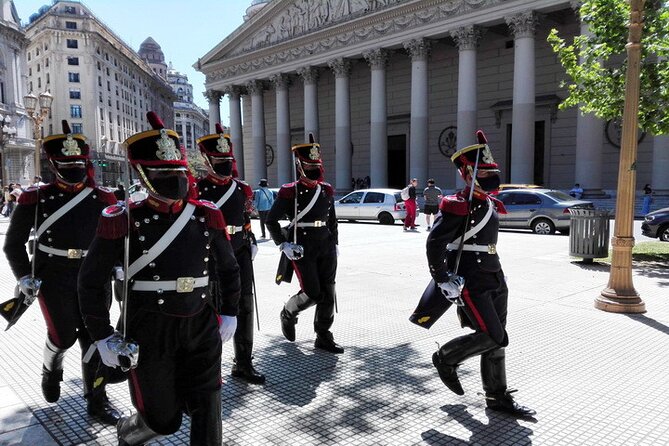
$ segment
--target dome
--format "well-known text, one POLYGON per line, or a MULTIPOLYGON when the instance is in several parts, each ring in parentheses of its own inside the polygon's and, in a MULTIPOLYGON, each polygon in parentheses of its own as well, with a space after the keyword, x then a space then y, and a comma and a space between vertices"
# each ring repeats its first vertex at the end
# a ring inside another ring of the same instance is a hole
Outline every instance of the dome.
POLYGON ((161 49, 160 45, 152 38, 148 37, 140 46, 138 53, 140 57, 150 63, 164 63, 165 59, 164 54, 161 49))

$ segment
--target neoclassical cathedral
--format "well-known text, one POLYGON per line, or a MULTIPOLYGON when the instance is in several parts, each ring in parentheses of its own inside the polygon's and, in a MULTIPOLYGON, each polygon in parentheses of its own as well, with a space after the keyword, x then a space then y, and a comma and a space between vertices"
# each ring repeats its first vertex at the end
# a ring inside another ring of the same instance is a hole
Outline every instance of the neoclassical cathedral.
MULTIPOLYGON (((557 105, 568 95, 561 83, 567 76, 545 38, 554 27, 567 39, 588 31, 578 18, 578 2, 559 0, 253 0, 242 25, 197 61, 196 67, 205 74, 211 126, 221 115, 220 98, 228 95, 231 136, 243 176, 252 184, 265 177, 273 186, 291 181, 290 145, 306 141, 310 132, 321 143, 327 178, 340 194, 352 189, 353 179, 369 177, 372 187, 402 187, 414 176, 423 184, 431 177, 445 190, 456 189, 458 179, 449 157, 457 149, 473 143, 476 128, 485 130, 504 182, 541 184, 551 188, 568 189, 578 182, 592 198, 616 192, 621 123, 603 121, 574 109, 560 110, 557 105)), ((637 189, 650 182, 657 194, 669 193, 669 137, 640 134, 637 167, 637 189)))

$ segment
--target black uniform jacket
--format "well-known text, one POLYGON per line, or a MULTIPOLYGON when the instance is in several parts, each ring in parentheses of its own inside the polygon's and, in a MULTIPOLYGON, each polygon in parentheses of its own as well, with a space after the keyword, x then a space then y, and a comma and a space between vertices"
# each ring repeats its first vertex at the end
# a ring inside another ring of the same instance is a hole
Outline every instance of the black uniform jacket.
MULTIPOLYGON (((480 231, 465 241, 465 245, 471 244, 482 245, 496 245, 499 227, 498 212, 506 213, 503 204, 498 200, 483 193, 475 191, 470 211, 468 213, 468 190, 463 190, 454 195, 444 197, 440 205, 440 212, 427 239, 426 246, 428 264, 432 275, 436 282, 442 282, 447 280, 448 272, 454 268, 457 255, 457 249, 446 249, 449 243, 459 243, 466 224, 468 231, 482 221, 488 210, 492 205, 492 214, 490 219, 480 231)), ((467 278, 474 277, 478 271, 497 272, 502 268, 495 248, 494 253, 482 252, 463 251, 457 274, 467 278)))
MULTIPOLYGON (((71 186, 58 182, 38 187, 31 187, 20 195, 18 205, 14 211, 6 236, 4 250, 10 266, 17 279, 31 273, 31 264, 26 246, 31 230, 35 224, 35 213, 37 209, 37 228, 41 226, 47 218, 75 197, 86 187, 82 184, 71 186)), ((113 193, 105 188, 95 187, 90 194, 51 225, 41 236, 38 243, 46 247, 64 251, 71 249, 80 250, 87 250, 95 235, 99 215, 104 208, 117 202, 113 193)), ((81 265, 82 259, 55 255, 36 249, 36 277, 41 278, 41 274, 51 265, 59 264, 77 269, 81 265)))
MULTIPOLYGON (((293 228, 287 230, 280 227, 279 220, 287 216, 291 221, 295 215, 295 196, 297 192, 297 213, 306 208, 313 198, 316 187, 310 187, 299 181, 283 185, 279 191, 276 199, 267 217, 266 225, 274 241, 278 245, 287 241, 293 241, 293 228)), ((314 206, 297 223, 312 223, 317 222, 318 226, 310 227, 298 227, 296 243, 301 244, 311 241, 324 240, 329 238, 338 245, 338 227, 334 205, 334 191, 330 183, 322 182, 320 194, 314 206)))
MULTIPOLYGON (((194 213, 181 231, 160 255, 134 275, 129 282, 128 305, 129 319, 135 309, 159 312, 168 316, 187 317, 198 314, 207 304, 211 304, 209 286, 197 287, 190 292, 164 291, 133 291, 133 284, 137 281, 175 281, 179 278, 201 278, 208 275, 208 259, 213 252, 217 259, 215 273, 220 286, 222 299, 216 304, 218 313, 233 316, 237 315, 240 290, 239 268, 225 229, 225 219, 212 202, 192 200, 188 202, 196 206, 194 213)), ((97 234, 90 247, 89 253, 81 268, 78 283, 80 306, 86 326, 94 340, 105 338, 112 333, 108 310, 99 297, 103 292, 104 281, 108 280, 113 266, 123 262, 125 236, 128 231, 128 217, 124 207, 115 205, 104 209, 97 230, 97 234)), ((186 207, 182 201, 170 209, 161 209, 148 203, 152 198, 130 205, 130 265, 157 242, 174 223, 186 207)))

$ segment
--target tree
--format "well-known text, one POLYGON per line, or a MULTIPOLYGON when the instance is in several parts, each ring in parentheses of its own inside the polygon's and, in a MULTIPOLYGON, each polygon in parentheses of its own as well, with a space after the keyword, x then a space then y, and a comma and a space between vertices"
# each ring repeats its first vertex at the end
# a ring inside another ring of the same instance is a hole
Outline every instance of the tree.
MULTIPOLYGON (((622 118, 625 97, 626 49, 630 8, 626 0, 584 0, 579 10, 581 20, 589 26, 590 35, 577 35, 569 45, 554 28, 549 35, 548 40, 570 79, 564 81, 562 86, 567 86, 569 95, 560 105, 561 110, 576 105, 584 113, 592 113, 605 120, 622 118)), ((639 128, 657 135, 669 133, 669 2, 662 0, 646 0, 642 38, 642 56, 640 84, 639 128)))

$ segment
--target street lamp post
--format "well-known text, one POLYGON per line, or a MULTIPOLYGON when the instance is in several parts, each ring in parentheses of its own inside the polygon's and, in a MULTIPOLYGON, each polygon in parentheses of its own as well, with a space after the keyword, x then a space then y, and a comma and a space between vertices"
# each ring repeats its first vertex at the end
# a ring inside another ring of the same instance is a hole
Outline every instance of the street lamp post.
POLYGON ((32 92, 25 96, 24 97, 24 104, 26 111, 33 122, 33 134, 35 142, 35 163, 34 176, 40 176, 41 169, 40 164, 41 129, 42 127, 42 123, 49 113, 52 105, 53 97, 49 92, 40 93, 38 98, 32 92))
POLYGON ((645 305, 634 287, 632 277, 632 249, 634 245, 633 226, 636 173, 636 167, 638 120, 640 81, 641 35, 643 24, 643 12, 645 0, 630 0, 631 7, 628 42, 626 46, 628 63, 626 78, 625 103, 624 107, 618 180, 614 236, 612 240, 613 251, 611 268, 608 285, 595 300, 595 307, 604 311, 622 313, 645 313, 645 305))
POLYGON ((10 116, 5 116, 0 113, 0 145, 2 148, 2 166, 1 166, 4 184, 9 184, 10 179, 8 170, 7 165, 7 156, 6 145, 9 141, 16 133, 16 128, 10 125, 12 121, 10 116))

